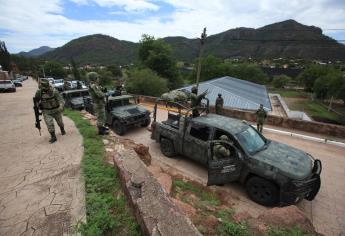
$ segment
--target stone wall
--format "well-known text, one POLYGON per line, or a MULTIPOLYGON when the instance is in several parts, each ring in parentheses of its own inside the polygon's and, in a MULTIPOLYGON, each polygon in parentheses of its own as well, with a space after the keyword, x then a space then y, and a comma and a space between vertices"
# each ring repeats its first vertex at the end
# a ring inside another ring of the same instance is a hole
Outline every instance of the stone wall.
MULTIPOLYGON (((326 136, 330 136, 342 138, 345 138, 345 126, 336 125, 312 121, 299 120, 295 119, 281 117, 272 115, 268 115, 266 122, 267 124, 280 127, 285 128, 321 134, 326 136)), ((223 114, 226 116, 248 121, 255 122, 256 120, 255 114, 251 111, 238 110, 234 109, 230 109, 226 108, 228 109, 224 109, 223 114)), ((152 97, 139 95, 140 101, 148 103, 154 103, 157 99, 156 97, 152 97)), ((214 107, 211 106, 211 112, 214 112, 214 107)))

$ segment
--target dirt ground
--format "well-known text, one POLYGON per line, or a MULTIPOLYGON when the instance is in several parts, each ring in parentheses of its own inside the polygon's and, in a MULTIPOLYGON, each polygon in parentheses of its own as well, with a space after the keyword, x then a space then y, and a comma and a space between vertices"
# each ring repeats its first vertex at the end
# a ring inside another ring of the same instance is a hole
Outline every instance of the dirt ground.
POLYGON ((30 79, 25 81, 22 88, 17 88, 17 93, 0 93, 0 131, 1 135, 0 146, 0 235, 68 235, 73 234, 73 227, 77 221, 85 219, 85 210, 83 184, 80 174, 80 163, 83 151, 82 144, 82 138, 71 120, 65 117, 63 118, 67 135, 61 137, 59 129, 57 135, 58 143, 48 144, 49 134, 43 121, 41 123, 43 136, 39 136, 38 130, 34 126, 34 118, 32 98, 37 88, 37 83, 30 79))
MULTIPOLYGON (((345 195, 344 191, 345 187, 345 181, 343 181, 345 177, 345 148, 305 140, 293 137, 265 132, 264 134, 267 138, 285 143, 305 151, 309 153, 316 158, 321 160, 323 165, 323 170, 321 175, 322 183, 320 191, 316 198, 311 202, 304 200, 297 205, 312 221, 317 231, 325 235, 345 235, 345 195)), ((152 164, 158 165, 171 172, 177 171, 194 180, 206 184, 207 180, 207 169, 182 157, 178 157, 171 159, 166 157, 161 154, 159 144, 148 138, 151 134, 147 129, 133 128, 123 137, 148 146, 152 157, 152 164)), ((266 208, 253 202, 247 197, 244 187, 237 183, 231 183, 219 188, 228 193, 233 202, 233 206, 239 211, 246 211, 256 217, 266 208)), ((160 120, 166 119, 167 115, 166 111, 160 111, 160 120)))

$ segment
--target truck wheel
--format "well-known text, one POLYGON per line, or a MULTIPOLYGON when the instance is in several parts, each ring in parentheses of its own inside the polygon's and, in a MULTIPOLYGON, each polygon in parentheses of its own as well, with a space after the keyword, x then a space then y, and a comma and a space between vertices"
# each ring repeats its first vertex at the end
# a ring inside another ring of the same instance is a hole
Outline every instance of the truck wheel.
POLYGON ((172 157, 176 156, 176 154, 173 143, 171 140, 164 138, 162 138, 160 144, 161 151, 164 155, 168 157, 172 157))
POLYGON ((126 127, 118 121, 114 121, 113 124, 113 128, 116 134, 120 135, 120 136, 124 135, 125 131, 126 131, 126 127))
POLYGON ((143 127, 147 127, 151 122, 151 120, 149 116, 145 121, 145 122, 140 125, 143 127))
POLYGON ((262 205, 268 206, 275 205, 278 201, 279 193, 278 189, 275 184, 262 178, 258 177, 251 177, 246 183, 246 189, 249 196, 253 201, 258 203, 262 205))

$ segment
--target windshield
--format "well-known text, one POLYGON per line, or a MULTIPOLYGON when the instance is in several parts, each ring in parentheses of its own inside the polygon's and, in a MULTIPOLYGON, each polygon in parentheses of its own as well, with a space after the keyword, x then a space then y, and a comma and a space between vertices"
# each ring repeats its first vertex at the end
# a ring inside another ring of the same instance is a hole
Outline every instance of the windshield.
POLYGON ((61 80, 55 80, 54 83, 64 83, 64 80, 60 79, 61 80))
POLYGON ((0 84, 11 84, 11 81, 2 80, 1 82, 0 80, 0 84))
POLYGON ((236 134, 236 136, 238 139, 242 147, 247 151, 252 154, 260 150, 265 144, 265 140, 250 126, 249 128, 244 131, 240 133, 236 134))

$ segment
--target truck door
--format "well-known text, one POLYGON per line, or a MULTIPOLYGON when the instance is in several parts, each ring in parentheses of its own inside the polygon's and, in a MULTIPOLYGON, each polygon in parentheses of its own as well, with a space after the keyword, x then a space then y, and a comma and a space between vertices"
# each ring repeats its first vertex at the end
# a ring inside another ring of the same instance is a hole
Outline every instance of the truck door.
POLYGON ((183 154, 187 157, 196 161, 202 164, 207 164, 207 140, 208 142, 210 136, 211 130, 208 126, 201 124, 193 122, 191 122, 188 128, 184 138, 183 145, 183 154))
POLYGON ((242 167, 241 152, 231 143, 226 141, 220 140, 216 140, 214 141, 208 142, 208 186, 213 185, 224 184, 238 179, 240 175, 242 167), (230 155, 222 158, 215 158, 215 148, 219 148, 219 144, 230 151, 230 155))

